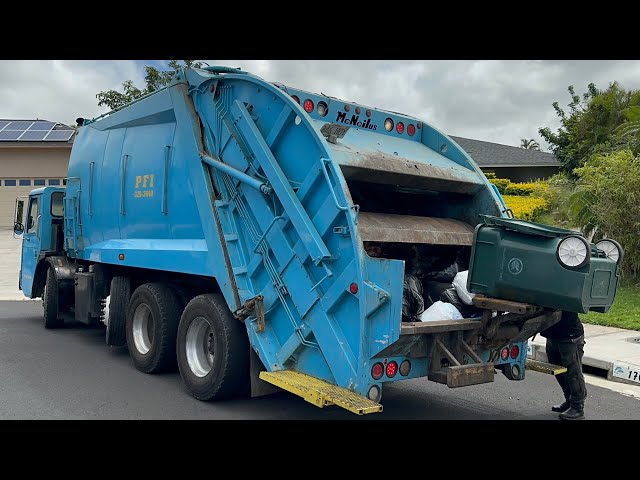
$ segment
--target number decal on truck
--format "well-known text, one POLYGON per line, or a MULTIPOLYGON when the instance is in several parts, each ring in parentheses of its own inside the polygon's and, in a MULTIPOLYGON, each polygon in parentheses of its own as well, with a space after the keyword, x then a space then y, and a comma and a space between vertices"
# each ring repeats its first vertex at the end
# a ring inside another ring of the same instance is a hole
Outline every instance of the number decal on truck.
POLYGON ((148 174, 136 176, 134 198, 149 198, 154 196, 154 174, 148 174), (145 189, 147 190, 140 190, 140 188, 145 189))

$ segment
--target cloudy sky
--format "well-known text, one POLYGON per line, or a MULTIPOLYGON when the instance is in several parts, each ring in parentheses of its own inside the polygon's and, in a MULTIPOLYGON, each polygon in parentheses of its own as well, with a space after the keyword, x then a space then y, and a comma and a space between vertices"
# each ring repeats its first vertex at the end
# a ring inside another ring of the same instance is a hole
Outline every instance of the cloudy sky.
MULTIPOLYGON (((558 127, 558 121, 551 105, 556 100, 564 107, 570 101, 566 86, 575 85, 577 93, 583 93, 591 81, 601 88, 616 80, 626 89, 640 89, 640 61, 542 61, 508 60, 475 61, 469 60, 442 61, 422 60, 205 60, 208 64, 240 67, 265 79, 367 105, 413 115, 452 135, 518 146, 521 138, 534 138, 546 147, 536 131, 542 126, 558 127)), ((132 79, 136 85, 143 86, 143 65, 148 64, 162 67, 167 62, 154 60, 74 61, 0 61, 0 118, 41 118, 71 124, 79 115, 88 118, 104 113, 106 109, 97 107, 96 93, 108 89, 118 89, 124 80, 132 79)))

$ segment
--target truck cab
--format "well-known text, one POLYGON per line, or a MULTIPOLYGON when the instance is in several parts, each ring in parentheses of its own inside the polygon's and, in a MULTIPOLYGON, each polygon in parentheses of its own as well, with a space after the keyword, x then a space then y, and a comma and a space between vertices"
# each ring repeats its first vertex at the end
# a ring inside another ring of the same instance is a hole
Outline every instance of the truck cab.
POLYGON ((45 187, 32 190, 28 197, 20 197, 16 199, 14 234, 22 237, 22 251, 19 287, 28 298, 36 298, 42 296, 46 278, 46 262, 43 262, 47 257, 62 253, 64 242, 64 201, 65 189, 58 187, 45 187))

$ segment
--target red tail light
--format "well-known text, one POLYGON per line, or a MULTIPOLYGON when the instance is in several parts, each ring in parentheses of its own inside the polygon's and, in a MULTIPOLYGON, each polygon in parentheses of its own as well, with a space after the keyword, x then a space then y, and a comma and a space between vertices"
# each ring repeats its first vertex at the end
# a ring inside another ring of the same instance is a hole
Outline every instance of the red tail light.
POLYGON ((404 131, 404 124, 402 122, 398 122, 396 126, 396 129, 399 134, 402 134, 404 131))
POLYGON ((304 107, 305 111, 309 113, 313 112, 314 108, 314 103, 312 100, 308 99, 304 101, 304 107))
POLYGON ((397 362, 393 361, 392 361, 387 364, 386 369, 386 373, 389 378, 393 378, 396 374, 398 370, 398 366, 397 362))
POLYGON ((358 287, 357 283, 351 283, 349 287, 349 291, 354 295, 358 293, 358 287))
POLYGON ((503 360, 507 360, 509 357, 509 349, 510 348, 506 347, 502 349, 501 354, 501 359, 503 360))
POLYGON ((384 372, 384 367, 382 363, 375 363, 372 367, 371 374, 373 379, 378 380, 381 378, 384 372))
POLYGON ((520 352, 518 345, 513 345, 511 346, 510 355, 512 359, 513 359, 517 358, 520 352))
POLYGON ((407 128, 407 132, 409 136, 414 136, 416 131, 416 129, 414 125, 413 124, 409 124, 407 128))

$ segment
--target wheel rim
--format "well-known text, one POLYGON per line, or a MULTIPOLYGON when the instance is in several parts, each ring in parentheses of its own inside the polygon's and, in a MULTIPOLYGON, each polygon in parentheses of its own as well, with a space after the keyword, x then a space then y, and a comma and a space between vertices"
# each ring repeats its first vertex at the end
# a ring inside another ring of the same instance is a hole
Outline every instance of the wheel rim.
POLYGON ((205 318, 198 317, 192 321, 187 330, 185 347, 187 360, 190 369, 194 375, 200 378, 204 377, 211 371, 214 357, 213 348, 213 333, 209 324, 205 318))
POLYGON ((134 313, 133 326, 133 338, 136 349, 142 354, 148 353, 152 346, 153 330, 153 324, 151 311, 148 305, 141 303, 136 309, 134 313))
POLYGON ((581 265, 585 260, 589 252, 586 243, 575 237, 568 237, 560 243, 558 253, 563 264, 570 267, 575 267, 581 265))

